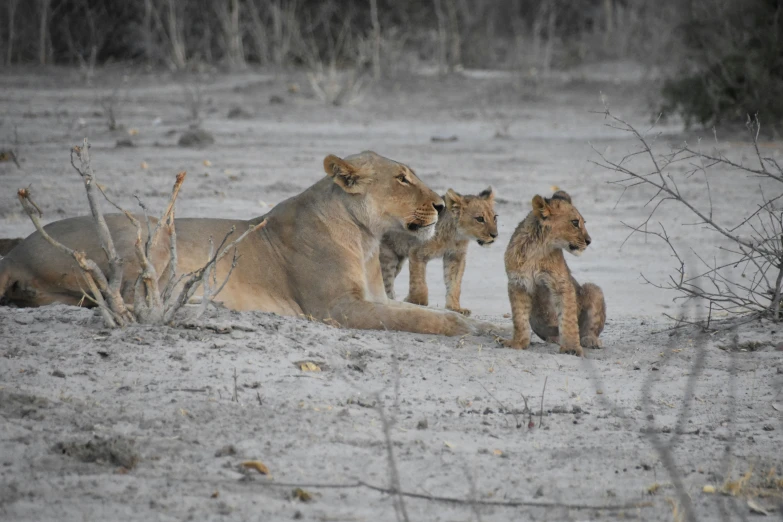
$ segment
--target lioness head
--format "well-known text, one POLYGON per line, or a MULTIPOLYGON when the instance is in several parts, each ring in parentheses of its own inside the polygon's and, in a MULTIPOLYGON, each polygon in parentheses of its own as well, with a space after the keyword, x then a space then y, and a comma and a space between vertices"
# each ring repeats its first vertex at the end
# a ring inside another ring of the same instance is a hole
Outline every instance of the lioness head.
POLYGON ((573 206, 571 198, 565 191, 559 190, 550 198, 544 198, 537 194, 532 201, 533 212, 544 228, 548 229, 548 235, 553 247, 565 250, 576 256, 581 255, 590 243, 591 239, 586 229, 584 219, 577 209, 573 206))
POLYGON ((450 188, 444 197, 446 208, 454 214, 457 219, 457 227, 458 235, 464 239, 476 239, 480 246, 490 246, 498 236, 497 221, 497 215, 494 210, 494 190, 489 187, 476 195, 461 195, 450 188))
POLYGON ((387 230, 402 229, 423 239, 429 239, 432 235, 439 215, 444 208, 444 200, 424 184, 409 167, 369 151, 349 156, 343 159, 331 154, 324 159, 324 170, 346 193, 362 198, 374 220, 380 220, 382 229, 387 230))

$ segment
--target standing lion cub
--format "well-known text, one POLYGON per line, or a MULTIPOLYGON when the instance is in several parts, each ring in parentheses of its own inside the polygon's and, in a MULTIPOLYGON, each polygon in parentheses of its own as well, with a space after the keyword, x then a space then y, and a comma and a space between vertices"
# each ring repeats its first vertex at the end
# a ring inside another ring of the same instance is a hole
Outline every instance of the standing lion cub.
POLYGON ((380 261, 386 293, 390 299, 394 299, 394 281, 399 273, 405 260, 409 258, 410 275, 409 292, 405 302, 426 306, 428 302, 428 289, 426 279, 426 265, 431 259, 443 257, 444 283, 447 289, 446 308, 468 316, 471 311, 460 307, 461 284, 465 268, 468 244, 474 238, 480 246, 490 246, 497 237, 497 215, 494 210, 494 190, 489 187, 476 195, 461 195, 450 188, 443 198, 446 208, 439 219, 430 238, 424 241, 409 234, 390 232, 384 235, 380 248, 380 261))
POLYGON ((508 280, 508 291, 512 312, 514 330, 513 339, 501 341, 504 346, 525 350, 530 344, 530 328, 544 340, 560 344, 560 352, 583 356, 582 347, 600 348, 602 344, 598 338, 605 325, 605 300, 600 287, 589 283, 581 285, 572 277, 563 255, 563 249, 576 256, 580 256, 591 242, 583 217, 573 205, 570 195, 563 191, 557 191, 548 200, 537 194, 532 201, 533 209, 515 230, 505 254, 505 263, 508 280))

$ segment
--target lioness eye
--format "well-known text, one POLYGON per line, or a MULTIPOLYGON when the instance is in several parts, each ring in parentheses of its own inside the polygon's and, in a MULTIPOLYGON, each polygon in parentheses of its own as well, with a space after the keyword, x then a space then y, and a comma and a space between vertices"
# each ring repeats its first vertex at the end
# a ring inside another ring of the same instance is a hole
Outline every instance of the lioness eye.
POLYGON ((571 221, 573 225, 574 226, 578 228, 579 226, 579 220, 577 219, 571 221))
POLYGON ((407 178, 404 174, 400 174, 402 175, 397 176, 397 178, 400 182, 404 184, 409 185, 410 183, 407 178))
POLYGON ((477 222, 482 223, 486 222, 485 221, 484 217, 480 216, 479 216, 475 218, 477 222))

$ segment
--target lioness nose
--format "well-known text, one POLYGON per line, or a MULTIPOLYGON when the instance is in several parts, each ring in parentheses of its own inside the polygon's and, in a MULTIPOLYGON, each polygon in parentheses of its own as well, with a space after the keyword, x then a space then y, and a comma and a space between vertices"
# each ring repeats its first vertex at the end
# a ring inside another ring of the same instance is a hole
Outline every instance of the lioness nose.
POLYGON ((497 232, 490 232, 490 234, 489 234, 493 239, 496 238, 497 238, 498 234, 497 232))
POLYGON ((586 237, 585 240, 586 245, 589 246, 591 243, 591 239, 590 237, 586 237))
POLYGON ((433 203, 433 206, 439 215, 441 214, 445 207, 443 203, 433 203))

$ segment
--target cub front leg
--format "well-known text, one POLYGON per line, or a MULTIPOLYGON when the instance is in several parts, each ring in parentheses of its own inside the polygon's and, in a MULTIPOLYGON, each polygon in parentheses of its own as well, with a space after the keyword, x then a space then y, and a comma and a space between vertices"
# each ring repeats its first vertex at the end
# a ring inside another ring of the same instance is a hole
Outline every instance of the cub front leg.
POLYGON ((443 258, 444 282, 447 290, 446 297, 446 308, 462 314, 466 316, 470 315, 471 311, 460 307, 461 284, 465 270, 466 260, 466 249, 458 249, 460 250, 446 252, 443 258))
POLYGON ((409 271, 410 275, 409 282, 409 291, 408 295, 405 299, 406 302, 424 306, 428 306, 428 290, 426 278, 426 268, 429 258, 425 256, 417 249, 413 249, 410 253, 409 258, 409 271))
POLYGON ((384 287, 386 294, 389 299, 395 299, 394 284, 396 278, 399 273, 401 266, 405 258, 400 258, 391 246, 387 245, 386 243, 382 242, 379 248, 379 258, 384 287))
POLYGON ((517 284, 510 281, 508 284, 508 293, 512 312, 513 330, 513 340, 503 339, 499 342, 504 346, 516 349, 528 349, 530 342, 530 315, 532 300, 532 296, 528 293, 526 289, 517 284))
POLYGON ((552 289, 555 307, 558 315, 559 323, 559 327, 560 353, 572 353, 578 356, 583 356, 583 351, 580 342, 578 319, 578 311, 576 291, 571 281, 569 279, 556 281, 552 289))

